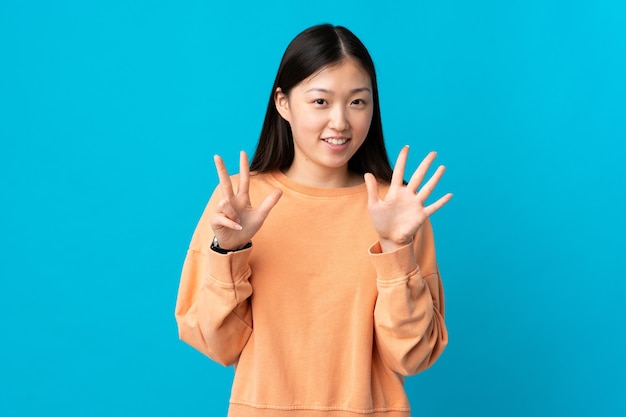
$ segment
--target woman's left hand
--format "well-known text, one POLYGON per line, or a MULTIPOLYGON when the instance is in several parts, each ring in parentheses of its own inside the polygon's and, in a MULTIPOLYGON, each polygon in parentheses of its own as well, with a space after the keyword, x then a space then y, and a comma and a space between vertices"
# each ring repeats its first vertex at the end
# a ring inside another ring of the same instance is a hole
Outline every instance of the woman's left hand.
POLYGON ((436 156, 436 152, 430 152, 424 159, 413 174, 407 185, 403 184, 404 172, 410 147, 406 146, 399 153, 394 169, 390 186, 385 197, 381 199, 378 193, 378 184, 375 177, 368 172, 364 177, 368 193, 368 207, 374 227, 378 233, 382 251, 387 252, 392 251, 410 243, 417 232, 431 214, 437 211, 451 199, 452 194, 448 193, 433 203, 426 206, 425 203, 445 171, 445 167, 440 165, 430 179, 419 189, 429 168, 436 156))

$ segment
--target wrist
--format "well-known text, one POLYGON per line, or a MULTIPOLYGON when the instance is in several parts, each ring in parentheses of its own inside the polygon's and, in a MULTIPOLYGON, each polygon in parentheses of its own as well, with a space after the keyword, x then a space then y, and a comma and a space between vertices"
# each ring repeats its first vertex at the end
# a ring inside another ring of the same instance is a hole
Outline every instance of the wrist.
POLYGON ((221 254, 225 254, 242 250, 249 248, 252 246, 252 242, 250 241, 243 245, 230 249, 221 247, 216 236, 213 239, 210 249, 221 254))
POLYGON ((413 239, 412 238, 406 241, 401 242, 393 241, 395 240, 384 239, 380 238, 379 241, 381 250, 383 253, 396 251, 397 250, 412 243, 413 239))

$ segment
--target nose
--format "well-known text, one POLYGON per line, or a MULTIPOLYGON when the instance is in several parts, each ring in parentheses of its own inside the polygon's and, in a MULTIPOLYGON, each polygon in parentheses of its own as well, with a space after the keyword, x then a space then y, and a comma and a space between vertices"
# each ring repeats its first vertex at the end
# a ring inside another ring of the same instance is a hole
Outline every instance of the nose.
POLYGON ((339 132, 345 131, 349 129, 349 124, 347 110, 340 106, 334 106, 330 113, 329 128, 339 132))

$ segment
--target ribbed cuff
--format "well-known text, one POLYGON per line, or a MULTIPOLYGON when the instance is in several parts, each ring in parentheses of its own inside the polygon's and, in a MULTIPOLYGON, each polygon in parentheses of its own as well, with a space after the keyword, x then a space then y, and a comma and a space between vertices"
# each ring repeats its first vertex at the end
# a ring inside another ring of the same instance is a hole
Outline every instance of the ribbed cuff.
POLYGON ((240 280, 248 274, 250 268, 248 262, 252 249, 252 248, 245 249, 225 254, 221 254, 212 250, 208 251, 207 256, 209 257, 208 268, 209 275, 214 279, 223 283, 232 285, 240 280))
POLYGON ((418 267, 414 250, 413 242, 401 247, 394 251, 383 253, 379 242, 377 242, 369 248, 370 258, 377 273, 378 280, 392 280, 405 277, 414 274, 418 267))

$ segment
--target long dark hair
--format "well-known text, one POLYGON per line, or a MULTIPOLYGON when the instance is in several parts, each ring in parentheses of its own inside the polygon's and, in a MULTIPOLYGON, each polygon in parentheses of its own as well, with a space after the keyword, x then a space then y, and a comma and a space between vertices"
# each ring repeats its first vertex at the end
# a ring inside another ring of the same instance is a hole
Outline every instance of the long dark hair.
POLYGON ((379 180, 390 182, 392 172, 384 142, 375 69, 370 55, 363 43, 350 31, 344 27, 323 24, 308 28, 295 37, 288 46, 281 61, 274 84, 272 88, 261 133, 251 165, 251 170, 258 172, 265 172, 277 169, 285 170, 292 164, 294 156, 293 138, 290 126, 279 114, 275 106, 274 95, 278 86, 287 96, 292 88, 313 74, 328 66, 336 65, 348 57, 356 60, 370 76, 373 92, 373 113, 369 131, 364 142, 347 164, 350 171, 360 174, 370 172, 379 180))

